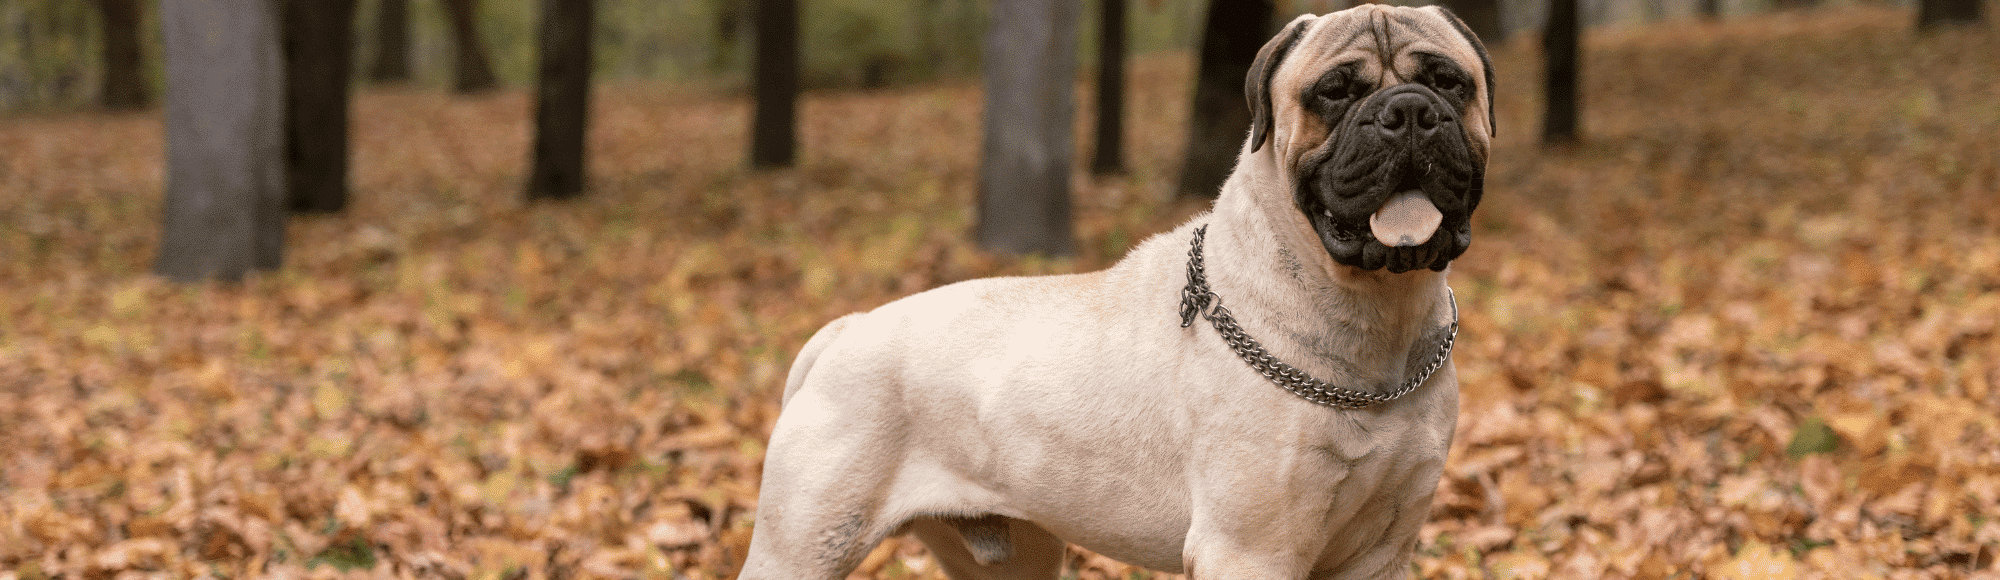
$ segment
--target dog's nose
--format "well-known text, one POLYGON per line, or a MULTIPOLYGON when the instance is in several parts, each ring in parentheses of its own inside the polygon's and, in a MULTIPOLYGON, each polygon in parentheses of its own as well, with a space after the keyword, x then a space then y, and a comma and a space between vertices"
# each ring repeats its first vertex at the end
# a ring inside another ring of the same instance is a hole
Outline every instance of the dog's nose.
POLYGON ((1388 97, 1376 114, 1376 125, 1385 137, 1396 138, 1412 132, 1419 136, 1427 136, 1433 132, 1441 125, 1450 121, 1433 105, 1433 100, 1415 92, 1405 92, 1388 97))

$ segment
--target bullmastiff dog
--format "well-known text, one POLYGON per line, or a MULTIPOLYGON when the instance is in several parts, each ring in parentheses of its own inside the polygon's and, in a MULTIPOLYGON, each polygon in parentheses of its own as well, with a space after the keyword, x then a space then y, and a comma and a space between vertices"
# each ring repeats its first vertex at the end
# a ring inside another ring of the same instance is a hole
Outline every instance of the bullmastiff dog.
POLYGON ((1254 120, 1231 176, 1210 211, 1140 244, 1109 270, 1074 275, 980 279, 948 285, 832 321, 808 340, 791 368, 766 460, 745 580, 842 579, 886 536, 914 533, 953 579, 1054 579, 1069 541, 1122 562, 1203 579, 1392 578, 1410 575, 1412 554, 1443 466, 1457 415, 1457 387, 1449 353, 1458 315, 1445 274, 1468 245, 1493 129, 1491 65, 1479 40, 1445 9, 1367 5, 1292 21, 1258 53, 1245 87, 1254 120))

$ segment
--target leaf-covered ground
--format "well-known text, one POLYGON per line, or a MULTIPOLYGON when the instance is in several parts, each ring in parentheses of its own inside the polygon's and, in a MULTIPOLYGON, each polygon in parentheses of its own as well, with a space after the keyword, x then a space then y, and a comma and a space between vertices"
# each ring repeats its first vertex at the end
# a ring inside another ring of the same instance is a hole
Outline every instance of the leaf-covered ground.
MULTIPOLYGON (((732 576, 747 543, 762 452, 789 357, 823 321, 947 282, 979 276, 1093 269, 1199 208, 1159 201, 1170 188, 1185 117, 1187 58, 1149 57, 1136 62, 1129 177, 1075 180, 1079 258, 1009 260, 966 244, 978 146, 978 87, 968 83, 877 93, 813 94, 804 101, 801 166, 765 175, 742 170, 748 107, 742 100, 671 87, 612 85, 600 91, 589 197, 563 206, 521 204, 528 102, 519 90, 467 101, 427 92, 366 91, 356 102, 355 205, 346 215, 294 220, 285 268, 239 284, 169 285, 146 274, 157 233, 162 158, 158 114, 16 116, 0 129, 0 579, 313 576, 504 578, 732 576)), ((1902 10, 1851 8, 1831 13, 1605 33, 1587 45, 1585 146, 1553 154, 1536 148, 1539 63, 1530 37, 1499 49, 1500 126, 1475 244, 1452 274, 1463 309, 1460 429, 1416 567, 1423 578, 1996 578, 2000 567, 2000 55, 1992 28, 1914 38, 1902 10)), ((891 541, 866 560, 861 576, 892 579, 939 577, 914 543, 891 541)), ((1144 574, 1079 551, 1069 569, 1078 578, 1126 578, 1144 574)))

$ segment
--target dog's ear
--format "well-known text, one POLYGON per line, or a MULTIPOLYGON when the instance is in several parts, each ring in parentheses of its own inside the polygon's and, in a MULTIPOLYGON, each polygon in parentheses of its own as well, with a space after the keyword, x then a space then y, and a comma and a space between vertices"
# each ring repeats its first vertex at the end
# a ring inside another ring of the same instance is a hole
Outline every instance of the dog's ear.
POLYGON ((1269 83, 1290 49, 1299 39, 1315 16, 1308 14, 1300 16, 1289 23, 1272 39, 1260 49, 1249 71, 1245 89, 1252 117, 1252 152, 1259 150, 1274 128, 1274 115, 1269 83))
POLYGON ((1494 73, 1491 61, 1486 48, 1474 32, 1453 12, 1441 5, 1433 5, 1438 13, 1453 26, 1455 30, 1469 42, 1480 60, 1487 92, 1487 118, 1489 122, 1489 137, 1497 134, 1496 112, 1494 110, 1494 73))

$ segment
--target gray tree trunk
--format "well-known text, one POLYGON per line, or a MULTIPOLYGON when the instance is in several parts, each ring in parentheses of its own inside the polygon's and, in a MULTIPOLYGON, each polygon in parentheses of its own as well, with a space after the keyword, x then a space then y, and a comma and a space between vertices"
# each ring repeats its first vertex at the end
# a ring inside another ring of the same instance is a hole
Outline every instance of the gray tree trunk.
POLYGON ((1505 33, 1500 0, 1448 0, 1442 3, 1457 15, 1484 44, 1490 47, 1496 47, 1504 41, 1505 33))
POLYGON ((799 47, 799 6, 797 0, 758 0, 752 11, 755 25, 753 80, 753 93, 755 100, 750 157, 750 165, 757 169, 788 167, 793 164, 796 151, 796 104, 798 89, 799 47))
POLYGON ((165 107, 166 191, 161 242, 154 268, 156 273, 181 282, 207 278, 237 280, 253 269, 277 268, 281 260, 285 220, 284 164, 282 155, 283 119, 283 68, 277 0, 164 0, 160 10, 166 76, 165 107))
POLYGON ((1094 174, 1102 175, 1123 173, 1122 152, 1125 45, 1126 0, 1100 0, 1100 24, 1097 90, 1096 142, 1091 169, 1094 174))
POLYGON ((477 0, 445 0, 445 7, 457 48, 454 84, 454 91, 461 94, 478 93, 498 87, 497 79, 490 66, 482 38, 479 34, 477 24, 477 0))
POLYGON ((976 239, 982 247, 999 252, 1068 255, 1075 251, 1071 231, 1069 180, 1073 153, 1074 83, 1077 54, 1077 24, 1082 4, 1073 0, 1010 0, 991 4, 992 18, 982 51, 985 98, 976 239))
POLYGON ((1273 0, 1211 0, 1204 26, 1194 94, 1189 120, 1189 137, 1178 185, 1179 196, 1215 199, 1236 162, 1237 154, 1248 136, 1251 120, 1244 94, 1244 84, 1256 55, 1273 33, 1271 26, 1275 9, 1273 0))
POLYGON ((100 106, 110 110, 133 110, 145 108, 150 102, 150 93, 144 69, 144 60, 140 40, 141 8, 137 0, 98 0, 102 26, 101 30, 103 77, 100 95, 100 106))
POLYGON ((283 0, 285 75, 287 185, 290 210, 312 213, 331 213, 343 211, 347 203, 349 146, 349 91, 352 72, 352 37, 356 0, 283 0))
POLYGON ((381 0, 376 15, 373 60, 368 74, 371 81, 379 83, 391 83, 406 82, 411 78, 408 0, 381 0))
POLYGON ((1944 25, 1966 23, 1975 23, 1983 21, 1982 8, 1983 0, 1919 0, 1918 9, 1917 28, 1922 32, 1944 25))
POLYGON ((591 70, 593 61, 591 46, 594 0, 542 0, 541 46, 537 90, 532 170, 527 189, 528 199, 565 199, 579 195, 584 191, 585 171, 585 138, 588 121, 591 70))
POLYGON ((1542 140, 1545 145, 1562 145, 1574 143, 1580 138, 1580 90, 1579 86, 1580 54, 1580 31, 1578 9, 1579 0, 1550 0, 1549 15, 1543 35, 1543 47, 1545 55, 1545 110, 1542 140))

